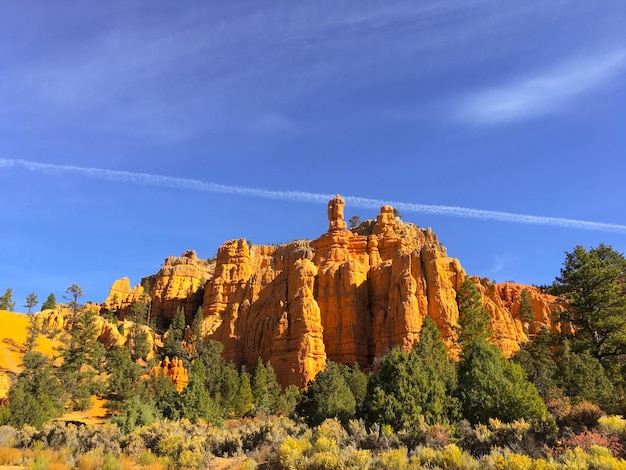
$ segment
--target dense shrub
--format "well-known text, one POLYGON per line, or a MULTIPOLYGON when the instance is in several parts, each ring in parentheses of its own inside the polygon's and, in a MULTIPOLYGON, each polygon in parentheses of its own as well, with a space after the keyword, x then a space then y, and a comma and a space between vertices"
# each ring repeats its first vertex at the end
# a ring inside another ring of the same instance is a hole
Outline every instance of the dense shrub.
POLYGON ((2 425, 4 426, 0 426, 0 447, 6 447, 10 446, 14 444, 16 439, 17 431, 16 429, 12 427, 7 425, 2 425))
POLYGON ((619 438, 613 434, 609 434, 601 430, 586 430, 580 433, 567 435, 561 442, 561 444, 556 450, 557 453, 561 453, 568 449, 580 448, 584 451, 589 451, 592 447, 597 446, 605 448, 609 450, 613 456, 617 457, 623 455, 624 450, 619 438))

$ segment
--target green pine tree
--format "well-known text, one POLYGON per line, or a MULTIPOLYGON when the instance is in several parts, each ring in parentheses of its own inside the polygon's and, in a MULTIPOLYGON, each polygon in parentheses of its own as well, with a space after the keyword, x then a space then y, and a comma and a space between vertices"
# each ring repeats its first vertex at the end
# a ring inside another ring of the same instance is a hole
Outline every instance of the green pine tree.
POLYGON ((184 337, 184 332, 186 325, 184 311, 182 307, 179 307, 166 333, 165 340, 161 352, 161 356, 172 358, 177 357, 184 361, 185 365, 188 366, 189 360, 188 354, 182 344, 182 341, 184 337))
POLYGON ((39 302, 35 293, 36 292, 32 292, 26 297, 24 307, 28 308, 28 313, 30 316, 31 310, 32 308, 36 306, 39 302))
POLYGON ((534 318, 534 314, 532 308, 532 297, 530 293, 526 288, 521 291, 520 304, 520 314, 522 318, 525 322, 532 322, 534 318))
POLYGON ((41 307, 41 310, 54 309, 56 308, 56 298, 54 294, 55 293, 50 293, 49 295, 44 302, 41 307))
POLYGON ((234 398, 233 409, 235 416, 240 417, 246 416, 254 410, 254 399, 251 386, 250 376, 245 369, 241 370, 238 391, 234 398))
POLYGON ((459 332, 458 341, 462 348, 470 347, 476 341, 481 339, 488 340, 492 334, 490 323, 490 318, 483 306, 482 297, 480 293, 472 281, 470 277, 466 277, 457 295, 457 301, 459 312, 459 332))
POLYGON ((558 357, 558 371, 556 375, 556 381, 566 395, 575 403, 585 400, 596 404, 605 410, 613 412, 616 401, 613 396, 614 386, 607 377, 604 368, 598 359, 587 352, 573 352, 569 340, 565 339, 560 346, 558 357))
POLYGON ((13 301, 12 294, 12 288, 7 288, 5 292, 1 297, 0 295, 0 310, 13 311, 14 311, 15 307, 15 302, 13 301))
MULTIPOLYGON (((9 424, 20 428, 26 424, 39 428, 46 422, 61 415, 63 410, 62 389, 60 382, 55 376, 51 360, 43 353, 32 351, 38 335, 38 330, 33 327, 29 329, 27 341, 27 349, 22 359, 23 370, 18 376, 16 384, 9 391, 9 424)), ((31 319, 31 326, 35 324, 31 319)))
POLYGON ((356 401, 348 384, 345 379, 339 364, 328 360, 326 368, 318 373, 314 380, 309 382, 306 391, 302 394, 301 401, 296 408, 296 413, 304 418, 310 426, 316 426, 322 423, 325 419, 336 417, 343 423, 347 423, 349 419, 353 419, 356 414, 356 401))
POLYGON ((415 345, 410 353, 397 348, 383 358, 378 369, 370 375, 368 383, 368 394, 366 400, 366 418, 369 423, 387 424, 396 430, 415 423, 422 418, 429 424, 445 422, 457 417, 458 404, 453 395, 456 385, 456 376, 454 366, 449 359, 441 335, 431 319, 427 317, 423 324, 419 343, 415 345))
POLYGON ((200 418, 216 426, 222 426, 222 417, 223 411, 211 397, 205 385, 206 377, 206 370, 204 364, 201 360, 197 360, 192 363, 190 372, 189 383, 180 396, 181 412, 181 416, 195 422, 200 418))
POLYGON ((548 329, 543 327, 535 336, 532 340, 522 345, 521 349, 514 354, 512 360, 521 366, 527 378, 533 383, 544 400, 548 397, 549 393, 557 388, 555 378, 558 370, 556 362, 551 349, 554 345, 554 338, 548 329))
POLYGON ((61 352, 63 362, 60 368, 61 380, 74 409, 87 409, 90 405, 90 396, 100 391, 99 387, 103 384, 95 378, 103 369, 103 361, 105 354, 104 346, 97 340, 99 333, 97 322, 98 313, 90 308, 82 312, 74 311, 71 318, 71 326, 64 338, 64 346, 61 352))
POLYGON ((256 410, 266 414, 273 414, 276 410, 277 404, 281 389, 277 381, 274 371, 269 361, 266 366, 260 356, 253 372, 252 385, 252 391, 256 410))
POLYGON ((555 281, 552 291, 564 299, 563 319, 573 324, 576 328, 572 344, 573 349, 577 351, 587 350, 597 359, 623 357, 626 353, 626 297, 624 293, 624 281, 626 277, 626 257, 609 246, 602 244, 588 251, 578 245, 572 253, 567 253, 561 274, 555 281))
POLYGON ((541 419, 547 417, 547 409, 534 385, 527 380, 521 368, 518 364, 508 361, 498 347, 489 343, 482 338, 473 343, 471 347, 464 350, 459 365, 457 395, 460 401, 463 417, 473 423, 486 423, 491 418, 496 418, 504 422, 512 422, 519 419, 541 419))

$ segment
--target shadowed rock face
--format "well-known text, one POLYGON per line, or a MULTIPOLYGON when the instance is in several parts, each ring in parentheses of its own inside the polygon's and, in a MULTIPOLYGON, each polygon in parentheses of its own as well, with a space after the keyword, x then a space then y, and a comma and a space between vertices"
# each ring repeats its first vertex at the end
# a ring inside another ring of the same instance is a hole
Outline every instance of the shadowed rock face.
MULTIPOLYGON (((245 239, 228 241, 219 248, 215 264, 205 264, 192 256, 168 259, 158 275, 151 295, 156 316, 171 318, 180 305, 193 314, 203 291, 204 337, 223 342, 225 359, 253 367, 259 357, 271 363, 281 384, 303 387, 324 367, 327 359, 348 364, 358 363, 366 369, 396 345, 408 350, 417 342, 424 317, 429 315, 440 330, 453 358, 458 355, 455 329, 458 325, 456 294, 467 275, 458 260, 449 257, 433 232, 401 221, 390 206, 382 206, 376 221, 367 221, 351 231, 347 230, 343 215, 344 200, 337 195, 328 205, 329 231, 313 241, 299 241, 277 246, 249 246, 245 239)), ((551 326, 549 315, 555 300, 530 287, 535 319, 530 329, 519 316, 519 300, 522 289, 472 278, 482 295, 485 306, 492 318, 493 339, 507 355, 513 354, 527 338, 526 331, 535 332, 542 325, 551 326)))

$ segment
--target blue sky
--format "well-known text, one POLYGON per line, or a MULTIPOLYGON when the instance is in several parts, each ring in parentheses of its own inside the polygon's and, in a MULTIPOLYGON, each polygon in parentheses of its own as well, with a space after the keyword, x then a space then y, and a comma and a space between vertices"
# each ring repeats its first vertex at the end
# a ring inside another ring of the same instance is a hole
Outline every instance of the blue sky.
MULTIPOLYGON (((404 203, 403 220, 431 228, 470 274, 531 284, 549 284, 558 275, 566 253, 579 244, 589 248, 605 243, 626 252, 626 174, 626 4, 621 1, 441 1, 412 2, 184 2, 158 1, 4 2, 0 9, 0 208, 4 224, 0 241, 0 292, 11 286, 18 307, 32 290, 43 300, 51 291, 60 299, 69 284, 82 285, 86 300, 103 301, 113 280, 128 275, 134 285, 159 268, 165 257, 194 248, 200 257, 212 257, 223 241, 243 237, 261 245, 317 237, 328 228, 323 197, 308 202, 287 192, 341 195, 404 203), (465 208, 536 216, 531 224, 511 222, 512 217, 474 218, 465 208), (602 223, 589 229, 580 224, 547 223, 543 217, 602 223), (226 191, 198 190, 199 184, 190 180, 227 186, 226 191), (173 182, 132 173, 179 178, 173 182), (232 187, 256 188, 260 191, 236 192, 232 187), (450 215, 439 206, 461 207, 450 215)), ((347 203, 346 217, 374 218, 378 210, 347 203)))

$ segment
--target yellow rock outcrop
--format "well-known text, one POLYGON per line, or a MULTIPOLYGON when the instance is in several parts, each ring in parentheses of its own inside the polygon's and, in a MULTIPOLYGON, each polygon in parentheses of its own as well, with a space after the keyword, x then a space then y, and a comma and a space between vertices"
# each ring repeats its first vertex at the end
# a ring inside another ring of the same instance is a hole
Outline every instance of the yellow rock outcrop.
MULTIPOLYGON (((459 261, 450 257, 433 232, 401 221, 390 206, 383 206, 376 220, 365 222, 353 230, 347 230, 343 215, 344 201, 337 195, 328 204, 329 231, 313 241, 299 241, 277 246, 249 246, 244 239, 227 241, 218 251, 214 275, 206 285, 203 304, 205 337, 223 342, 225 359, 253 367, 258 357, 271 362, 282 385, 294 384, 302 387, 325 367, 326 359, 349 364, 356 362, 366 369, 396 345, 408 350, 417 342, 424 317, 429 315, 440 330, 453 358, 459 354, 456 336, 459 315, 456 296, 466 274, 459 261)), ((516 309, 521 291, 473 278, 483 297, 484 304, 492 319, 493 339, 509 357, 535 330, 524 325, 516 309)), ((551 325, 549 315, 555 298, 542 297, 535 288, 532 292, 536 325, 551 325)))
POLYGON ((130 306, 134 302, 139 301, 143 301, 145 293, 143 288, 140 284, 131 289, 131 284, 129 278, 125 277, 115 281, 110 288, 109 295, 102 305, 104 309, 112 311, 120 311, 130 306))
POLYGON ((182 362, 179 358, 175 357, 171 360, 166 356, 165 359, 155 366, 149 371, 149 375, 154 377, 163 376, 169 377, 175 386, 179 395, 188 384, 188 372, 184 367, 182 362))

